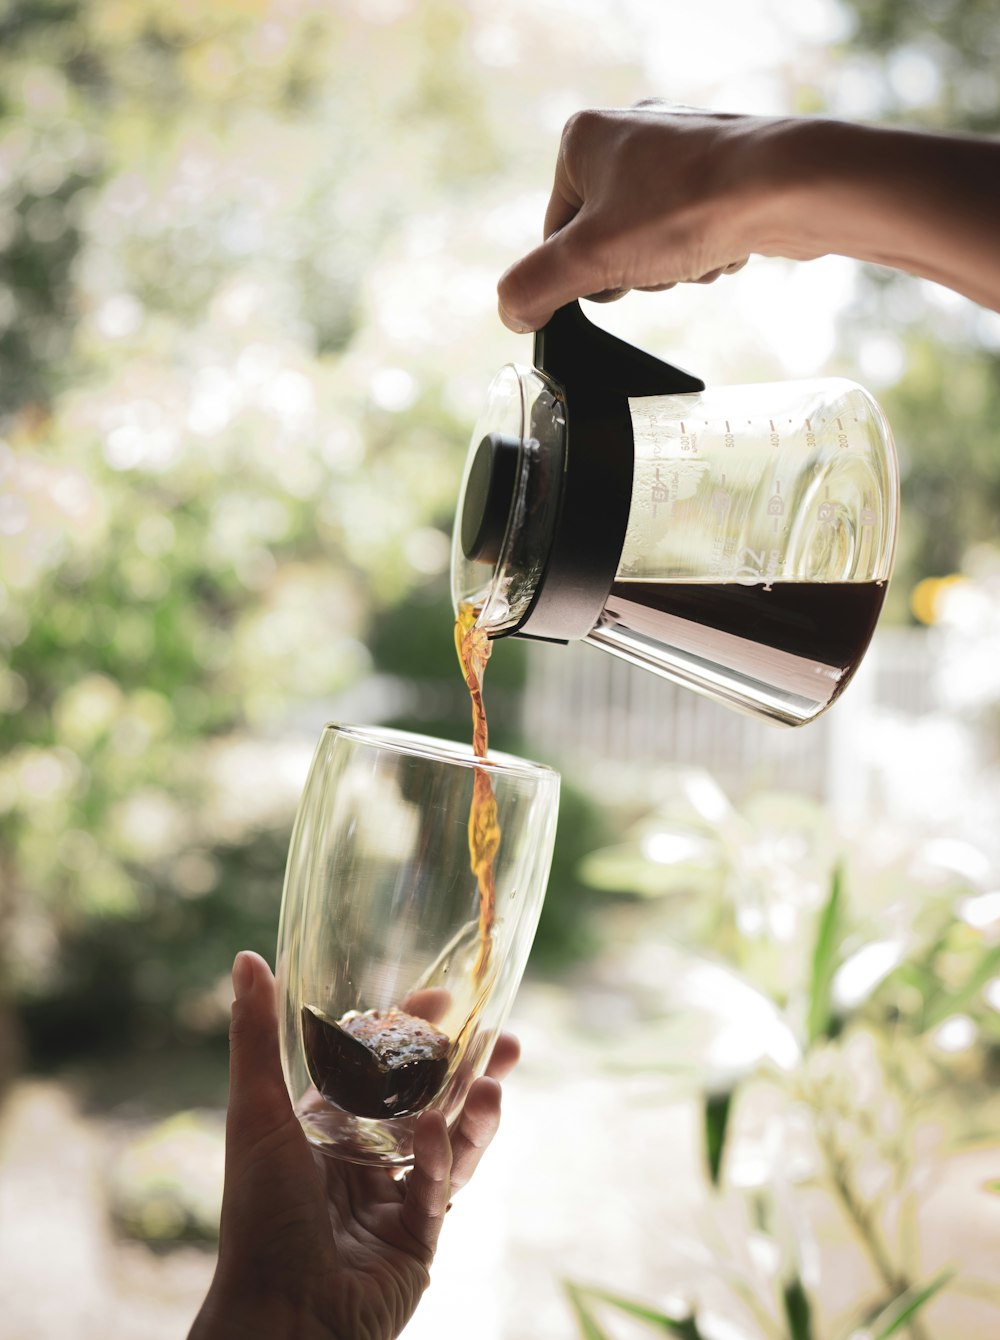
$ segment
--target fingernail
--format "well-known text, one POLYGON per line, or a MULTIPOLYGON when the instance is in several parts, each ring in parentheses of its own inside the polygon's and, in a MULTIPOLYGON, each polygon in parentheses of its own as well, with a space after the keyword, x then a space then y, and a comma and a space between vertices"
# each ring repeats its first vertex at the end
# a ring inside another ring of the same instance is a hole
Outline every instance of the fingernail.
POLYGON ((237 1001, 252 990, 254 970, 252 961, 247 953, 241 951, 235 958, 232 970, 232 981, 234 993, 237 1001))

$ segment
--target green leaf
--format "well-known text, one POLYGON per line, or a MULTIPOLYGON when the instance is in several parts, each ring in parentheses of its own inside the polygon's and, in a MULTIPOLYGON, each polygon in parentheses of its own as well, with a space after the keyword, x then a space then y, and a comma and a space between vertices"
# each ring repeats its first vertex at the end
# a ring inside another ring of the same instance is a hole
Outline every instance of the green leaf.
POLYGON ((649 1324, 654 1331, 683 1340, 705 1340, 692 1314, 682 1318, 673 1318, 649 1306, 591 1286, 580 1286, 564 1280, 564 1285, 572 1303, 583 1309, 595 1329, 591 1332, 584 1332, 586 1340, 605 1340, 604 1334, 592 1319, 583 1302, 583 1295, 595 1299, 631 1317, 649 1324))
POLYGON ((873 1322, 871 1328, 873 1340, 886 1340, 898 1333, 935 1294, 949 1282, 954 1272, 947 1270, 942 1272, 927 1285, 920 1289, 908 1289, 898 1296, 873 1322))
POLYGON ((583 1292, 579 1287, 568 1281, 563 1281, 563 1285, 576 1320, 582 1340, 610 1340, 606 1332, 602 1329, 585 1303, 583 1292))
POLYGON ((1000 1195, 1000 1179, 990 1179, 984 1185, 984 1189, 990 1193, 1000 1195))
POLYGON ((733 1095, 731 1091, 723 1093, 706 1095, 704 1106, 704 1126, 706 1153, 709 1173, 712 1186, 718 1188, 733 1095))
POLYGON ((839 864, 833 870, 829 895, 820 918, 813 954, 807 1026, 807 1041, 810 1046, 822 1039, 835 1036, 835 1024, 832 1005, 832 983, 840 961, 840 940, 842 928, 842 870, 839 864))
POLYGON ((680 893, 707 899, 718 895, 724 876, 724 868, 718 853, 708 847, 701 858, 666 864, 650 860, 637 843, 631 842, 599 849, 585 856, 579 865, 579 876, 586 886, 602 892, 625 893, 653 899, 680 893))
POLYGON ((929 1003, 924 1015, 924 1031, 931 1030, 951 1015, 962 1011, 970 1004, 983 988, 1000 970, 1000 944, 986 951, 980 958, 961 987, 953 992, 940 992, 929 1003))
POLYGON ((812 1340, 811 1309, 810 1301, 800 1278, 797 1275, 785 1283, 783 1290, 783 1302, 785 1314, 788 1323, 790 1340, 812 1340))

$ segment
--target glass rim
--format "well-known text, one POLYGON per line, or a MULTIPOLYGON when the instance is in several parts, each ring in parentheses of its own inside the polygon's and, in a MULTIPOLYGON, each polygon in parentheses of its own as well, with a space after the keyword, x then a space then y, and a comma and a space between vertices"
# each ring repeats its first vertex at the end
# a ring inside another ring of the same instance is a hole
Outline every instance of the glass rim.
POLYGON ((560 773, 551 766, 491 748, 485 760, 474 755, 471 744, 389 727, 367 726, 328 721, 322 728, 321 743, 331 736, 343 736, 371 747, 400 755, 410 755, 434 761, 481 769, 489 773, 526 778, 536 781, 560 782, 560 773))

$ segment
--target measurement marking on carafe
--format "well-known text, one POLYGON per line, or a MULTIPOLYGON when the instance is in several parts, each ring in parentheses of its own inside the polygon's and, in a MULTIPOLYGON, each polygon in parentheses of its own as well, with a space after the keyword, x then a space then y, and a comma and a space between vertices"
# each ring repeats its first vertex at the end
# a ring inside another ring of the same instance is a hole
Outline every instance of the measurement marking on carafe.
POLYGON ((773 529, 776 533, 779 529, 780 519, 785 509, 785 504, 781 494, 781 479, 774 479, 774 491, 768 500, 767 507, 767 514, 773 517, 773 529))
POLYGON ((711 510, 720 516, 729 510, 730 502, 730 494, 726 486, 726 477, 723 473, 720 477, 720 486, 713 491, 709 503, 711 510))

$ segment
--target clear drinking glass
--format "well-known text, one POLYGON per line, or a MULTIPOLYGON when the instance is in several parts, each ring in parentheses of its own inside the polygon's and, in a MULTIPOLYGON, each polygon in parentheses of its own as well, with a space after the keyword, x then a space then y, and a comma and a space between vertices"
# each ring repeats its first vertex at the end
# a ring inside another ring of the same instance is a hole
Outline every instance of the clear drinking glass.
POLYGON ((550 867, 558 811, 559 775, 550 768, 498 752, 480 761, 466 745, 390 730, 328 725, 320 738, 295 822, 286 870, 277 952, 282 1064, 289 1092, 308 1140, 325 1152, 357 1162, 404 1166, 412 1162, 412 1128, 420 1110, 438 1108, 450 1124, 458 1118, 469 1084, 483 1072, 519 986, 538 921, 550 867), (476 777, 490 779, 501 837, 494 860, 495 906, 486 919, 489 953, 481 955, 484 931, 478 883, 470 864, 469 819, 476 777), (372 1053, 377 1033, 382 1059, 372 1053))

